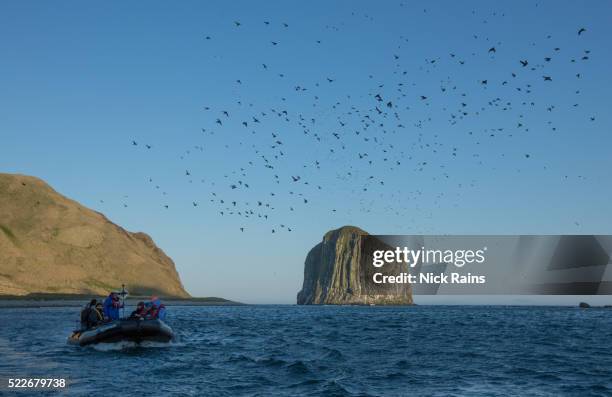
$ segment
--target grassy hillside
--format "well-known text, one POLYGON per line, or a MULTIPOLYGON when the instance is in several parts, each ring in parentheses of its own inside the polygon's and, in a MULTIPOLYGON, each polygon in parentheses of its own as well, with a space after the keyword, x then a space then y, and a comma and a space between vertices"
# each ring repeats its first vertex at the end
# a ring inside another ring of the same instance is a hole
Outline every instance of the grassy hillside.
POLYGON ((29 293, 99 294, 104 295, 110 290, 117 289, 124 283, 132 293, 144 295, 154 294, 185 298, 189 297, 182 284, 173 262, 145 233, 131 233, 108 220, 105 216, 61 195, 40 179, 28 176, 0 173, 0 295, 25 295, 29 293))

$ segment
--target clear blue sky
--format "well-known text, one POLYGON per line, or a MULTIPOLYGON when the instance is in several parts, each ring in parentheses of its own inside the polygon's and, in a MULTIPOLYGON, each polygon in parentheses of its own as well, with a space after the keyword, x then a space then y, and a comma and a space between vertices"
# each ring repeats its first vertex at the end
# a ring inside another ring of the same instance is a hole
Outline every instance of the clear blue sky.
POLYGON ((608 174, 612 170, 610 96, 612 61, 610 50, 612 4, 608 2, 405 2, 322 1, 298 2, 82 2, 4 1, 0 6, 0 171, 40 176, 62 193, 100 211, 129 230, 147 232, 173 258, 188 290, 196 296, 221 296, 247 302, 292 303, 301 286, 305 254, 327 230, 351 223, 375 234, 445 234, 610 233, 612 185, 608 174), (245 219, 245 209, 255 213, 245 219))

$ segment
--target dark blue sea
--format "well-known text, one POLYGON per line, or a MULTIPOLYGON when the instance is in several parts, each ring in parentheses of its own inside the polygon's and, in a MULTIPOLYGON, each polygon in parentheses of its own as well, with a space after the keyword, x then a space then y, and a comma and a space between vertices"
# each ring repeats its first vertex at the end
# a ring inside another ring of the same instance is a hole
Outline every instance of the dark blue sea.
MULTIPOLYGON (((112 396, 384 396, 566 396, 612 396, 612 310, 547 307, 419 306, 413 307, 354 307, 238 306, 234 307, 169 307, 169 323, 179 335, 179 340, 169 345, 155 344, 139 346, 121 344, 82 348, 66 344, 66 339, 78 318, 77 308, 0 309, 0 377, 4 388, 8 377, 60 377, 68 379, 69 386, 60 393, 65 395, 112 396)), ((2 389, 0 394, 41 395, 58 393, 54 391, 9 391, 2 389)))

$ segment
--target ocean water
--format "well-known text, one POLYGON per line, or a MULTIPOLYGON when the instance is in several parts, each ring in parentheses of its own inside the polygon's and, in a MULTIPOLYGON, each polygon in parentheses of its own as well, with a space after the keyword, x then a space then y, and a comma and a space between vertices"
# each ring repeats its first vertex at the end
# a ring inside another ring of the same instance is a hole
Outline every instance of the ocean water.
MULTIPOLYGON (((169 307, 169 323, 180 337, 175 343, 138 346, 118 344, 83 348, 65 344, 78 316, 76 308, 0 309, 0 380, 4 388, 9 377, 63 377, 70 383, 61 393, 65 395, 111 396, 119 395, 236 396, 463 396, 497 396, 520 395, 547 396, 612 396, 612 310, 544 307, 423 306, 409 307, 356 307, 240 306, 236 307, 169 307)), ((18 395, 47 395, 56 391, 12 392, 18 395)), ((3 388, 0 394, 10 394, 3 388)))

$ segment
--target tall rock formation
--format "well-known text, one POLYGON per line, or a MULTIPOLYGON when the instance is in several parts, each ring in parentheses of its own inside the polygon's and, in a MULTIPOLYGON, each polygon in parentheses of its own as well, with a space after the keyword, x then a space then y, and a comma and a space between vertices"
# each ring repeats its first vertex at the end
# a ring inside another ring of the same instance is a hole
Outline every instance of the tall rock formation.
MULTIPOLYGON (((311 249, 305 260, 303 289, 297 295, 297 304, 357 304, 408 305, 413 304, 411 288, 409 284, 376 284, 372 282, 372 275, 382 270, 373 267, 370 253, 377 249, 388 250, 393 248, 358 228, 351 226, 345 226, 326 233, 321 242, 311 249)), ((385 265, 385 274, 397 274, 401 272, 408 272, 407 266, 401 267, 397 264, 385 265)))
POLYGON ((28 176, 0 173, 0 294, 23 295, 29 293, 72 293, 105 294, 125 283, 132 294, 155 294, 177 297, 189 297, 181 282, 172 260, 145 233, 131 233, 108 220, 105 216, 61 195, 40 179, 28 176))

